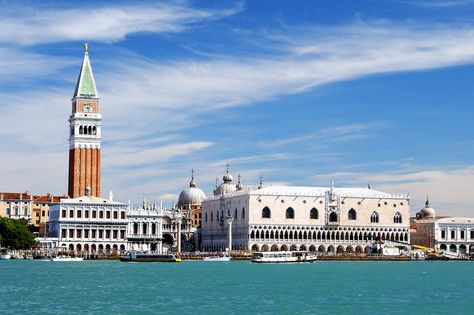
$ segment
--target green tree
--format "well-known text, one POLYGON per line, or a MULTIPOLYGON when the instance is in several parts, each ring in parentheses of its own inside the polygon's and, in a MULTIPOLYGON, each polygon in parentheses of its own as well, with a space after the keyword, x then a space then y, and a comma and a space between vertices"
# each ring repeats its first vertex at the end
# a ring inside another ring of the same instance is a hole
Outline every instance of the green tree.
POLYGON ((4 217, 0 217, 0 234, 1 246, 13 249, 30 249, 38 244, 35 240, 36 235, 29 230, 28 226, 28 222, 25 220, 18 220, 4 217))

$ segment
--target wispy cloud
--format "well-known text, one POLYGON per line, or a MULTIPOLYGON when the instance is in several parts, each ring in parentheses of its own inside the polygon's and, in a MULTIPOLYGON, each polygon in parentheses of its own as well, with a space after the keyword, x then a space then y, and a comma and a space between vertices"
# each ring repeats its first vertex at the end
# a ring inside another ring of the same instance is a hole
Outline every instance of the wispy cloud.
POLYGON ((404 1, 398 1, 396 2, 401 3, 408 4, 421 7, 432 8, 440 8, 459 7, 474 4, 474 0, 435 0, 415 1, 411 1, 408 0, 404 1))
POLYGON ((63 41, 88 40, 111 42, 121 40, 129 34, 140 32, 159 33, 179 32, 198 22, 217 19, 234 14, 243 9, 240 5, 230 8, 216 10, 191 8, 184 2, 169 3, 129 4, 125 5, 96 5, 92 6, 82 5, 82 9, 58 9, 47 6, 33 5, 3 4, 0 8, 0 43, 8 43, 24 45, 59 42, 63 41))
POLYGON ((371 124, 352 124, 334 127, 323 128, 309 134, 279 140, 259 142, 259 145, 267 148, 309 141, 324 140, 324 142, 335 142, 365 139, 374 136, 375 132, 382 127, 380 123, 375 123, 371 124))
MULTIPOLYGON (((181 57, 168 61, 135 55, 131 58, 118 57, 112 53, 101 61, 101 67, 96 73, 97 84, 102 97, 104 124, 104 144, 111 144, 104 152, 103 167, 108 174, 106 184, 120 189, 117 195, 125 199, 148 192, 159 194, 170 194, 188 181, 181 173, 195 162, 203 174, 202 183, 212 183, 216 167, 225 162, 248 164, 247 178, 257 178, 260 172, 272 171, 270 167, 258 169, 248 161, 269 161, 290 158, 285 153, 272 151, 265 154, 240 155, 237 147, 218 156, 218 148, 229 143, 219 143, 213 139, 198 139, 190 130, 201 127, 203 114, 220 112, 230 107, 258 105, 262 101, 311 90, 325 84, 388 72, 424 70, 474 62, 474 27, 418 25, 404 26, 387 23, 359 23, 342 27, 324 27, 299 29, 272 36, 254 35, 273 48, 271 53, 242 57, 229 51, 226 55, 211 55, 205 58, 181 57), (171 162, 180 169, 166 174, 157 170, 169 168, 171 162), (135 167, 132 175, 123 175, 129 167, 135 167), (174 161, 180 157, 188 157, 190 161, 174 161), (208 155, 198 155, 207 151, 208 155)), ((52 90, 39 86, 15 96, 3 94, 10 102, 1 105, 4 112, 0 117, 1 152, 11 152, 0 170, 0 186, 8 189, 13 181, 16 188, 31 177, 32 168, 22 171, 20 167, 11 167, 16 160, 41 170, 50 177, 54 177, 55 189, 65 187, 67 151, 67 120, 70 110, 68 98, 72 91, 61 89, 52 90), (36 150, 34 158, 20 159, 31 149, 36 150), (15 176, 5 176, 11 169, 15 169, 15 176), (63 150, 64 154, 46 155, 63 150), (64 169, 58 172, 58 164, 64 169)), ((62 11, 54 10, 28 17, 26 11, 16 19, 6 15, 0 23, 0 28, 7 31, 0 33, 0 43, 30 44, 92 38, 98 41, 117 41, 134 32, 172 32, 181 30, 193 21, 203 21, 235 12, 207 12, 174 5, 164 10, 160 4, 149 9, 133 7, 100 8, 90 14, 109 17, 97 20, 96 29, 82 29, 73 23, 89 24, 74 17, 83 11, 72 10, 68 16, 62 11), (44 20, 57 18, 55 26, 44 20), (12 31, 16 26, 18 35, 12 31), (139 15, 139 21, 132 20, 139 15)), ((267 148, 274 149, 289 143, 307 143, 314 139, 332 138, 337 141, 371 136, 371 124, 352 122, 333 128, 328 128, 269 143, 267 148)), ((400 189, 422 195, 422 184, 438 183, 442 175, 414 173, 407 177, 395 174, 382 174, 397 181, 385 182, 374 175, 353 173, 344 175, 372 182, 378 180, 390 191, 400 189)), ((27 76, 28 63, 25 67, 11 67, 6 73, 27 76)), ((31 62, 34 75, 41 76, 41 62, 31 62)), ((93 66, 97 61, 92 48, 90 54, 93 66)), ((58 63, 51 69, 59 69, 65 65, 58 63)), ((287 173, 300 171, 297 165, 287 173)), ((251 141, 267 141, 256 136, 251 141)), ((450 179, 459 175, 448 173, 450 179)), ((220 130, 208 130, 211 135, 220 130)), ((33 57, 45 60, 44 56, 33 57)))
POLYGON ((402 169, 395 171, 391 171, 380 173, 356 172, 341 172, 326 174, 315 175, 313 178, 317 181, 326 182, 333 179, 341 185, 356 186, 365 186, 370 183, 373 189, 396 193, 405 193, 409 192, 412 198, 411 208, 412 214, 420 210, 427 195, 431 196, 432 206, 438 210, 438 215, 456 215, 473 216, 472 205, 472 183, 474 180, 474 166, 469 166, 450 169, 442 169, 414 170, 410 171, 402 169))

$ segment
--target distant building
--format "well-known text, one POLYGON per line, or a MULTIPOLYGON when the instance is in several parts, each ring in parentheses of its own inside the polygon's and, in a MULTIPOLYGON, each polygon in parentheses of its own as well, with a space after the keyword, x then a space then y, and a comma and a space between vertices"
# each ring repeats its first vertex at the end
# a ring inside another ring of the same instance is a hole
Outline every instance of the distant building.
POLYGON ((24 219, 31 222, 32 216, 32 204, 33 196, 29 192, 21 193, 16 193, 2 192, 0 195, 0 216, 7 217, 15 219, 24 219))
POLYGON ((412 230, 411 237, 412 244, 419 245, 431 248, 435 248, 439 251, 449 252, 459 254, 474 254, 474 218, 440 216, 436 216, 436 211, 430 206, 428 198, 424 208, 417 213, 417 219, 415 223, 415 228, 412 230))
POLYGON ((214 196, 204 200, 202 204, 203 219, 202 228, 202 240, 204 250, 223 250, 227 244, 227 218, 233 217, 232 249, 244 249, 257 251, 304 250, 335 253, 354 253, 368 251, 370 246, 377 239, 382 239, 389 243, 407 248, 409 241, 409 195, 394 195, 367 188, 305 187, 279 186, 260 187, 256 189, 242 189, 240 182, 235 186, 232 182, 232 176, 227 172, 223 179, 223 183, 216 188, 214 196))
POLYGON ((88 195, 70 199, 64 199, 50 207, 50 220, 48 224, 48 236, 57 238, 59 246, 64 247, 72 251, 81 251, 93 253, 117 251, 118 250, 126 250, 128 222, 126 216, 128 205, 108 199, 88 195))
POLYGON ((65 196, 56 196, 49 194, 45 195, 34 195, 32 202, 32 219, 31 223, 38 228, 38 236, 46 236, 47 229, 46 225, 49 220, 50 206, 55 203, 59 202, 61 199, 68 198, 65 196))
POLYGON ((160 205, 159 207, 154 204, 147 203, 144 198, 141 207, 129 208, 126 213, 126 217, 128 224, 126 236, 127 245, 126 249, 145 248, 152 251, 163 252, 162 244, 163 236, 163 219, 165 215, 163 207, 160 205))
POLYGON ((201 224, 202 216, 202 202, 206 197, 204 191, 196 186, 196 183, 194 177, 194 171, 192 171, 192 177, 188 188, 185 189, 180 193, 177 206, 183 211, 184 218, 188 221, 187 224, 191 225, 192 228, 200 228, 201 224))
POLYGON ((73 198, 86 195, 86 189, 90 188, 92 196, 101 197, 101 158, 100 154, 101 142, 101 123, 102 119, 99 106, 99 97, 96 86, 93 73, 88 54, 88 45, 85 43, 83 61, 72 100, 72 112, 69 119, 70 128, 69 147, 69 172, 68 193, 69 197, 73 198))

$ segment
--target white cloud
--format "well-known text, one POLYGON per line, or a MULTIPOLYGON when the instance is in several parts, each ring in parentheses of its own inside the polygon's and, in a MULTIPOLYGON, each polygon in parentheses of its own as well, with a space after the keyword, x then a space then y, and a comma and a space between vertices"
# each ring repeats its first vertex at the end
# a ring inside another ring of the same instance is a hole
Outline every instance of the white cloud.
POLYGON ((69 58, 59 57, 52 58, 48 56, 35 53, 26 52, 22 50, 9 47, 0 47, 0 83, 5 84, 12 84, 12 82, 22 81, 36 77, 52 75, 53 74, 57 75, 58 71, 72 65, 75 61, 69 58))
MULTIPOLYGON (((102 95, 105 101, 111 104, 121 104, 133 91, 134 103, 127 106, 142 111, 161 113, 172 112, 183 118, 189 118, 201 112, 221 108, 246 105, 290 94, 299 93, 332 82, 357 78, 363 76, 388 72, 422 70, 464 64, 474 63, 474 28, 414 27, 410 28, 387 25, 353 25, 345 28, 326 28, 308 32, 296 39, 278 38, 278 42, 274 41, 267 43, 281 48, 278 53, 250 58, 243 58, 228 56, 200 61, 186 60, 162 63, 147 59, 118 60, 107 65, 111 70, 102 74, 102 95)), ((110 113, 114 121, 123 123, 123 117, 118 117, 119 113, 110 113)))
MULTIPOLYGON (((382 25, 354 25, 342 28, 314 29, 298 36, 265 39, 268 44, 276 47, 274 55, 258 55, 251 58, 242 58, 231 55, 195 60, 190 59, 165 62, 136 56, 125 61, 111 54, 95 77, 102 97, 102 111, 104 119, 104 141, 111 144, 104 151, 103 166, 108 175, 103 182, 114 189, 122 199, 135 198, 145 193, 158 195, 181 190, 189 180, 183 173, 194 166, 182 161, 177 162, 176 167, 187 168, 166 172, 171 161, 180 156, 192 157, 196 152, 211 151, 206 160, 192 161, 198 164, 204 185, 212 182, 218 170, 211 168, 225 164, 222 156, 215 156, 213 150, 220 147, 214 140, 198 139, 191 133, 183 134, 182 130, 194 128, 203 113, 216 111, 227 107, 248 105, 290 94, 299 93, 327 83, 387 72, 421 70, 474 62, 474 27, 402 27, 386 24, 382 25)), ((4 111, 0 117, 1 153, 0 186, 6 190, 32 182, 31 175, 37 170, 48 179, 47 184, 34 181, 31 187, 49 187, 63 193, 66 186, 67 163, 67 121, 70 111, 69 98, 73 90, 47 90, 40 87, 23 94, 3 94, 9 102, 1 105, 4 111), (22 163, 29 166, 23 169, 16 163, 22 163), (11 172, 16 176, 3 176, 11 172)), ((410 192, 418 199, 425 195, 424 190, 434 190, 437 183, 452 195, 457 193, 454 186, 440 184, 442 175, 413 173, 387 183, 372 174, 343 174, 348 178, 363 179, 363 184, 379 182, 379 186, 391 191, 399 189, 410 192)), ((335 128, 322 130, 283 140, 280 144, 308 142, 314 137, 321 138, 333 136, 342 141, 349 136, 369 136, 370 123, 354 123, 335 128)), ((290 158, 280 152, 269 152, 267 157, 257 154, 241 158, 239 153, 230 151, 228 161, 244 164, 249 168, 241 173, 256 184, 260 173, 272 172, 268 168, 256 169, 251 162, 290 158)), ((74 39, 79 34, 54 32, 50 35, 40 35, 36 41, 20 28, 18 40, 11 39, 7 33, 0 35, 0 42, 31 43, 74 39)), ((126 23, 125 29, 119 28, 107 35, 106 26, 93 36, 97 40, 117 40, 136 29, 126 23)), ((35 73, 42 74, 42 67, 34 68, 38 62, 32 62, 35 73)), ((450 182, 460 174, 447 172, 450 182)), ((440 194, 443 201, 449 201, 448 193, 440 194)), ((467 200, 467 193, 459 187, 463 192, 461 200, 467 200)), ((155 31, 160 32, 166 29, 156 26, 155 31)), ((300 171, 297 166, 287 172, 300 171)), ((26 23, 23 18, 14 23, 26 23)), ((92 65, 96 62, 91 51, 92 65)), ((17 74, 26 76, 24 69, 17 74)), ((210 135, 220 130, 209 130, 210 135)), ((455 209, 447 203, 446 209, 455 209)), ((153 19, 145 14, 144 19, 153 19)))
POLYGON ((259 142, 260 146, 268 148, 308 141, 324 140, 327 142, 336 142, 353 140, 358 139, 363 139, 373 137, 374 132, 378 130, 383 126, 379 123, 373 123, 371 124, 351 124, 333 127, 322 128, 310 134, 289 138, 272 141, 265 141, 259 142))
POLYGON ((11 43, 25 45, 60 42, 62 41, 89 40, 111 42, 121 40, 129 34, 139 32, 160 33, 179 32, 198 22, 220 18, 237 13, 243 8, 238 7, 216 10, 194 9, 182 2, 171 3, 129 4, 121 6, 115 5, 106 6, 102 5, 88 7, 84 6, 80 9, 57 9, 46 6, 21 6, 4 4, 0 11, 0 43, 11 43))
POLYGON ((422 208, 427 195, 430 195, 431 204, 437 211, 437 215, 453 215, 474 216, 474 209, 472 205, 474 174, 474 166, 451 169, 435 169, 419 171, 414 170, 410 171, 403 170, 380 173, 341 172, 328 174, 317 175, 313 177, 316 181, 325 182, 334 179, 339 186, 360 186, 364 187, 369 183, 373 189, 391 193, 410 193, 412 199, 411 208, 412 214, 418 211, 422 208))
POLYGON ((474 4, 474 0, 453 0, 449 1, 445 0, 439 0, 415 1, 411 1, 408 0, 404 1, 397 1, 400 3, 408 4, 421 7, 432 8, 442 8, 459 7, 474 4))

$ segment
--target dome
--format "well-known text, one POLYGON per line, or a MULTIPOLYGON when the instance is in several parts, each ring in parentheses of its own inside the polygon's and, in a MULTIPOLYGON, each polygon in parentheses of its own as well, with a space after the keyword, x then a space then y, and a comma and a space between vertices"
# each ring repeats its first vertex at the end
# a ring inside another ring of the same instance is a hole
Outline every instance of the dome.
POLYGON ((214 195, 217 196, 221 195, 225 193, 226 194, 231 193, 236 191, 237 189, 235 185, 229 182, 230 183, 221 183, 214 191, 214 195))
POLYGON ((429 203, 429 199, 427 197, 427 201, 425 203, 425 207, 422 209, 421 210, 419 214, 424 218, 427 217, 434 217, 436 216, 436 212, 435 209, 431 208, 429 203))
POLYGON ((196 187, 196 183, 194 179, 194 178, 193 174, 192 177, 188 188, 187 188, 180 193, 178 201, 178 206, 195 205, 200 205, 205 198, 206 198, 205 193, 201 189, 196 187))
POLYGON ((206 197, 204 192, 200 188, 194 187, 188 187, 180 193, 178 201, 178 206, 193 205, 200 205, 202 202, 206 197))
POLYGON ((230 193, 235 192, 237 189, 236 185, 232 184, 233 178, 233 177, 229 172, 229 165, 227 165, 227 169, 226 173, 223 177, 223 184, 222 182, 219 186, 218 185, 214 191, 214 195, 217 196, 230 193))
POLYGON ((229 183, 233 181, 233 177, 227 170, 227 172, 223 177, 224 184, 225 183, 229 183))

